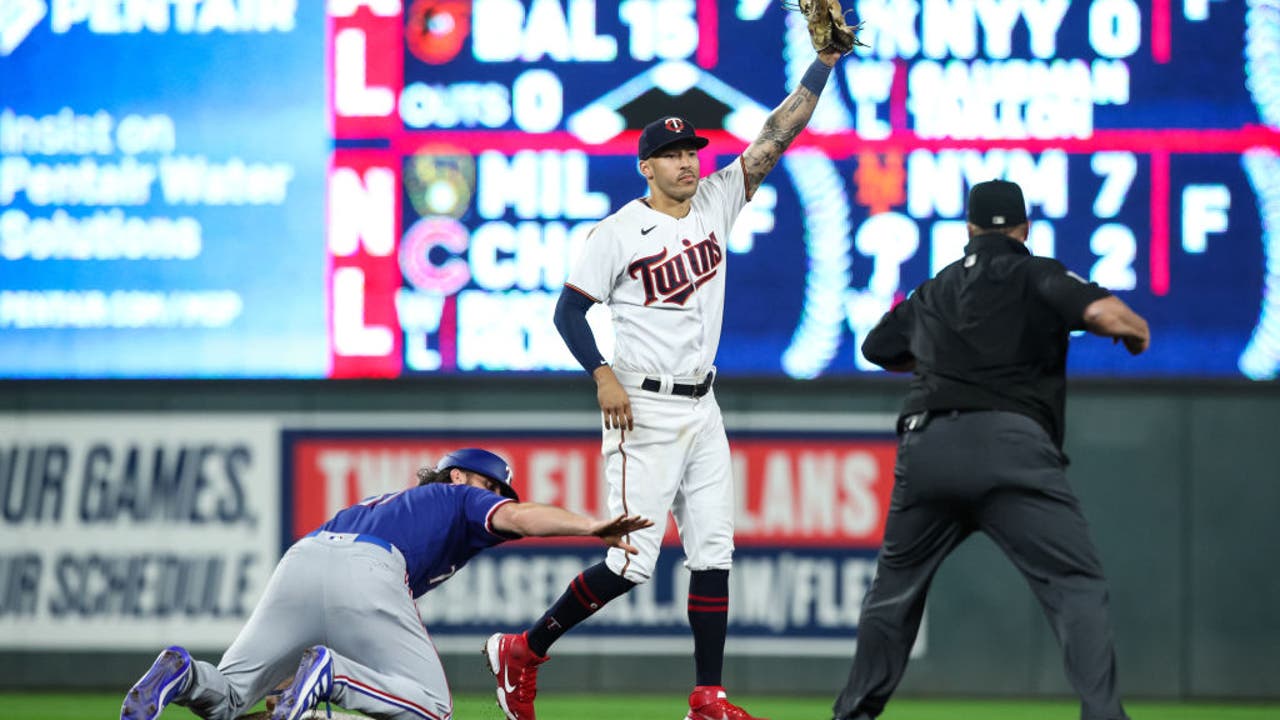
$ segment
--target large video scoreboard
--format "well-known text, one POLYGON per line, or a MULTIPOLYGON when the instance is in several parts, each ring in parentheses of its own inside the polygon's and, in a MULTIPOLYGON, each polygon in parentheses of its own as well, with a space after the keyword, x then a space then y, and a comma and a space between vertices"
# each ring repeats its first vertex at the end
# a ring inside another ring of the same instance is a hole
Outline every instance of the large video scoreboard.
MULTIPOLYGON (((552 310, 577 250, 596 222, 646 190, 634 156, 640 127, 661 115, 681 114, 713 141, 700 155, 704 174, 735 160, 814 58, 801 18, 770 0, 513 0, 145 1, 29 0, 0 10, 0 377, 397 377, 457 373, 580 371, 551 324, 552 310)), ((963 251, 965 197, 971 184, 1000 176, 1022 183, 1030 206, 1032 249, 1113 290, 1152 322, 1153 349, 1137 359, 1091 336, 1072 342, 1071 371, 1078 376, 1273 378, 1280 361, 1280 6, 1260 0, 862 0, 846 4, 865 25, 862 47, 838 63, 809 128, 764 183, 727 239, 727 304, 718 366, 724 375, 809 378, 873 373, 856 349, 882 313, 963 251)), ((608 355, 609 314, 596 307, 591 319, 608 355)))

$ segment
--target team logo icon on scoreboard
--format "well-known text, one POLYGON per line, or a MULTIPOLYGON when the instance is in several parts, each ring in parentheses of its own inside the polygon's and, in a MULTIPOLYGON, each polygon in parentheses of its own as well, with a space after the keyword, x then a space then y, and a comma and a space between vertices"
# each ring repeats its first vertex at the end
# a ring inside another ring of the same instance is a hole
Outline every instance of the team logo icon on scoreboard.
POLYGON ((455 148, 435 148, 427 147, 404 159, 404 185, 410 202, 420 216, 445 216, 459 219, 466 213, 474 193, 476 178, 475 160, 470 154, 455 148))
POLYGON ((415 0, 407 10, 405 34, 406 46, 413 55, 429 65, 440 65, 453 60, 460 52, 470 32, 471 16, 471 3, 465 0, 415 0))

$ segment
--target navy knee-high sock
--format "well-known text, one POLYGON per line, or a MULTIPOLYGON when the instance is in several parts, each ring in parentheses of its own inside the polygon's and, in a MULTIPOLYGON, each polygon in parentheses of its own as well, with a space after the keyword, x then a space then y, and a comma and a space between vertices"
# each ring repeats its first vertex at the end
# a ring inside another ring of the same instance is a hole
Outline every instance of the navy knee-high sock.
POLYGON ((528 645, 533 652, 540 656, 545 656, 550 646, 567 631, 593 614, 610 601, 632 589, 636 584, 616 574, 602 562, 589 568, 574 579, 564 593, 527 633, 528 645))
POLYGON ((728 570, 702 570, 691 572, 688 599, 688 616, 693 636, 696 679, 696 686, 721 686, 725 642, 727 633, 728 595, 728 570))

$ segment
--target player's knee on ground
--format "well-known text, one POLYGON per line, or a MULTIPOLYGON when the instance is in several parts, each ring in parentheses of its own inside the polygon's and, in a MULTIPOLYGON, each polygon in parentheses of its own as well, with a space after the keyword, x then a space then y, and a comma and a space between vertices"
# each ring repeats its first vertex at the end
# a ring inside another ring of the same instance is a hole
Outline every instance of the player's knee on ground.
MULTIPOLYGON (((452 699, 447 688, 437 688, 433 691, 424 691, 417 694, 419 706, 431 713, 430 717, 443 718, 451 718, 453 711, 452 699)), ((414 709, 402 708, 402 712, 394 716, 396 720, 422 720, 422 713, 414 709)))
POLYGON ((389 705, 384 709, 391 714, 381 714, 377 717, 384 717, 393 720, 423 720, 423 709, 428 713, 427 717, 436 718, 451 718, 453 711, 451 700, 443 700, 428 697, 419 699, 419 707, 413 709, 389 705))
MULTIPOLYGON (((435 707, 430 710, 436 715, 434 716, 441 718, 451 718, 453 713, 453 707, 451 701, 449 702, 445 702, 437 703, 435 707)), ((406 715, 406 718, 412 717, 417 720, 419 716, 415 715, 412 716, 406 715)))

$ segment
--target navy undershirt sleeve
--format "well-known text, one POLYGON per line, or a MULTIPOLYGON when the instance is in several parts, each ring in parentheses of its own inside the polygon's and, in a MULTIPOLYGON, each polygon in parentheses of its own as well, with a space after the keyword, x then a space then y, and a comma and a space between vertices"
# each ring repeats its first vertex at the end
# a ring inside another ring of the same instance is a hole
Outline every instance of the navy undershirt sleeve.
POLYGON ((554 314, 554 324, 572 354, 589 374, 606 362, 599 350, 590 327, 586 319, 586 313, 594 302, 591 298, 566 286, 560 295, 554 314))

